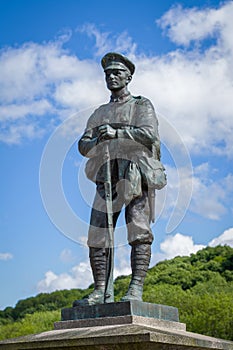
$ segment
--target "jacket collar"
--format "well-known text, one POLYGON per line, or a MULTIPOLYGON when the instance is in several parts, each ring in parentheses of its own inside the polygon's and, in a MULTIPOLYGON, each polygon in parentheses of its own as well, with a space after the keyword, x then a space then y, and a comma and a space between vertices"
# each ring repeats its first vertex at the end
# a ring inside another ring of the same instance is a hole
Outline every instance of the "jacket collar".
POLYGON ((122 103, 126 102, 130 100, 131 96, 130 92, 125 93, 127 94, 123 94, 116 98, 113 98, 111 95, 110 102, 118 102, 122 103))

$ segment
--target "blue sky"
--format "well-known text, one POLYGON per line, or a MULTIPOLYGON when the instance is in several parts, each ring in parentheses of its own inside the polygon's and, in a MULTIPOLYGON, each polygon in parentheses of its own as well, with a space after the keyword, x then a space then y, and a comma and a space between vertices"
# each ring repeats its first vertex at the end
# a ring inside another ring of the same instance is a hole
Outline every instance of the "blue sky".
MULTIPOLYGON (((151 99, 158 114, 162 144, 162 159, 168 175, 168 186, 157 194, 156 208, 157 220, 153 227, 155 237, 151 266, 158 261, 180 255, 188 255, 207 245, 227 244, 233 246, 232 196, 233 192, 232 146, 233 114, 233 44, 232 31, 233 1, 163 1, 146 0, 142 3, 138 1, 119 1, 111 7, 108 1, 49 0, 43 1, 0 1, 0 137, 1 159, 0 266, 1 292, 0 297, 0 309, 14 305, 18 300, 43 292, 49 292, 57 289, 86 287, 92 282, 86 240, 91 203, 94 195, 94 186, 84 177, 84 159, 78 154, 76 144, 84 128, 88 117, 97 106, 108 101, 109 97, 100 63, 101 58, 107 51, 118 51, 129 56, 136 65, 136 73, 129 87, 133 95, 141 94, 151 99)), ((126 243, 124 221, 121 216, 116 235, 116 259, 115 275, 129 274, 129 249, 126 243)))

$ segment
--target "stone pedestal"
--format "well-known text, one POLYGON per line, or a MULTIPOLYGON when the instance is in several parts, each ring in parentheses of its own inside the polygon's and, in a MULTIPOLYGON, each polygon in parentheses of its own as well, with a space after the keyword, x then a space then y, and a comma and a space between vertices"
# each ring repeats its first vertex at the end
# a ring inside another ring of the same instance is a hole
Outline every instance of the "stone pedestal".
POLYGON ((131 316, 138 316, 147 317, 159 320, 179 322, 178 309, 174 307, 163 305, 143 302, 134 300, 135 301, 117 302, 87 306, 80 306, 69 308, 62 309, 61 314, 62 321, 73 320, 82 320, 104 318, 114 317, 131 316))
POLYGON ((185 325, 178 322, 178 311, 174 308, 169 309, 167 306, 144 303, 132 302, 125 303, 115 303, 88 307, 84 309, 77 308, 66 309, 62 310, 62 321, 55 323, 55 329, 51 331, 4 341, 0 341, 0 350, 37 350, 41 349, 46 350, 61 349, 72 350, 139 350, 143 349, 148 350, 194 350, 209 349, 233 350, 233 342, 223 340, 188 332, 185 329, 185 325), (104 317, 104 311, 108 315, 104 317))
POLYGON ((163 305, 134 301, 128 301, 126 302, 112 303, 95 305, 83 307, 84 306, 63 309, 61 313, 63 320, 54 324, 55 329, 65 329, 89 327, 128 325, 135 324, 158 328, 163 328, 177 330, 186 330, 186 325, 179 322, 178 308, 163 305))

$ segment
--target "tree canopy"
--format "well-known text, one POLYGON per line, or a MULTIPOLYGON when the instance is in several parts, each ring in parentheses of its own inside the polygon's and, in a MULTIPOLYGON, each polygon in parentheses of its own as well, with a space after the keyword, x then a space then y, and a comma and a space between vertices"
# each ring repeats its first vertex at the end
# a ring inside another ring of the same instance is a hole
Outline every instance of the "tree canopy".
MULTIPOLYGON (((225 339, 233 340, 233 248, 226 246, 218 246, 216 247, 207 247, 188 257, 178 257, 160 262, 149 270, 145 281, 143 298, 145 302, 156 303, 178 307, 180 318, 180 322, 186 323, 188 331, 212 336, 225 339)), ((52 329, 52 323, 59 320, 59 309, 66 307, 70 307, 75 299, 81 299, 93 289, 93 284, 86 290, 77 289, 56 291, 51 293, 42 293, 24 300, 19 300, 15 307, 8 307, 0 312, 0 339, 4 339, 15 336, 39 332, 43 330, 52 329), (28 326, 30 322, 34 324, 34 328, 28 326), (39 325, 38 319, 41 319, 41 327, 39 325)), ((119 301, 121 297, 125 294, 129 284, 130 276, 120 276, 115 281, 115 300, 119 301)))

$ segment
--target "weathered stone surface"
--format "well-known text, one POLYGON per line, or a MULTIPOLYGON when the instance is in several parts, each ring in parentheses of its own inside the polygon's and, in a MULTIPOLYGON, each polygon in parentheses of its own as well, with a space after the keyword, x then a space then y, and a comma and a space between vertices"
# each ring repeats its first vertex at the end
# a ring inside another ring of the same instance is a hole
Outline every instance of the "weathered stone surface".
POLYGON ((54 325, 55 329, 62 329, 79 328, 90 327, 107 326, 111 325, 136 324, 146 326, 150 326, 158 329, 163 328, 161 329, 182 330, 186 331, 186 325, 182 323, 170 321, 166 321, 153 318, 152 317, 148 318, 140 316, 119 316, 115 317, 101 317, 89 319, 71 320, 56 322, 54 325))
POLYGON ((112 303, 101 304, 86 306, 80 306, 69 308, 62 309, 62 321, 87 319, 108 317, 127 316, 139 316, 152 318, 169 321, 179 322, 178 309, 174 307, 164 305, 149 303, 133 300, 131 301, 112 303))
POLYGON ((49 350, 57 349, 76 350, 137 350, 141 349, 152 350, 191 350, 212 349, 233 350, 233 342, 226 341, 214 338, 179 330, 157 329, 153 327, 132 324, 128 325, 110 326, 95 327, 77 328, 61 330, 56 330, 43 333, 0 342, 0 350, 34 350, 38 349, 49 350))
POLYGON ((178 322, 179 318, 177 309, 166 306, 140 302, 130 301, 131 302, 114 303, 83 307, 76 307, 62 310, 62 321, 55 323, 55 330, 38 334, 2 341, 0 343, 0 350, 51 350, 55 349, 78 350, 137 350, 141 349, 152 350, 203 350, 201 349, 233 350, 233 342, 223 340, 187 332, 184 324, 178 322), (173 320, 167 320, 168 317, 173 320))

